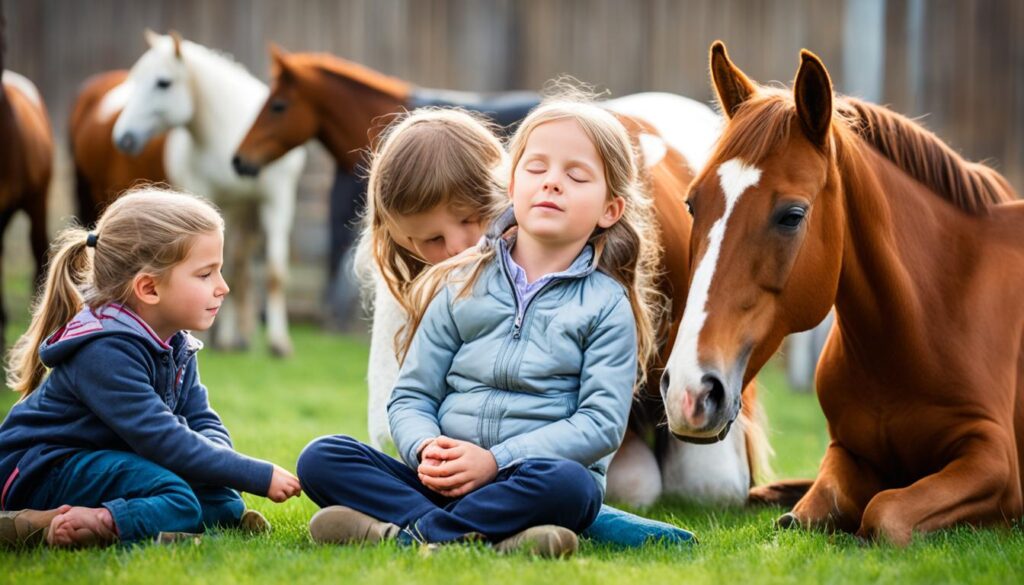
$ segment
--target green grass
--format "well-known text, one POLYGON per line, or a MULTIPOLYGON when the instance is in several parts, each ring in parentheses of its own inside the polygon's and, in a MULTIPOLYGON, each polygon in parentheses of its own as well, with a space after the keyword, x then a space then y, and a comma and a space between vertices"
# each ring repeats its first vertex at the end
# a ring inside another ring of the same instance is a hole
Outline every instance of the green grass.
MULTIPOLYGON (((646 513, 696 531, 702 544, 692 549, 674 550, 652 547, 634 551, 617 551, 586 544, 575 559, 547 562, 519 556, 501 557, 482 547, 449 547, 430 557, 392 546, 363 548, 319 547, 309 542, 305 525, 317 507, 304 497, 280 505, 246 494, 247 504, 264 512, 275 526, 272 535, 250 539, 229 532, 209 535, 198 545, 142 546, 71 552, 44 549, 0 553, 0 582, 24 583, 37 581, 147 583, 226 583, 312 581, 453 585, 460 583, 654 583, 811 582, 1021 582, 1024 571, 1024 534, 1019 530, 950 530, 919 540, 906 549, 861 544, 851 537, 773 530, 772 522, 781 509, 737 510, 702 507, 677 501, 663 502, 646 513)), ((202 378, 211 390, 212 403, 223 417, 241 451, 293 468, 298 453, 311 438, 327 433, 346 433, 365 439, 367 344, 361 339, 334 336, 305 325, 294 329, 295 357, 286 361, 270 359, 262 346, 247 354, 219 354, 206 350, 200 356, 202 378)), ((823 419, 812 394, 796 394, 787 389, 779 367, 773 363, 761 377, 779 477, 813 476, 826 442, 823 419)), ((4 284, 17 323, 7 332, 10 343, 25 322, 24 304, 28 280, 14 277, 4 284)), ((0 397, 0 413, 6 413, 15 398, 9 391, 0 397)))

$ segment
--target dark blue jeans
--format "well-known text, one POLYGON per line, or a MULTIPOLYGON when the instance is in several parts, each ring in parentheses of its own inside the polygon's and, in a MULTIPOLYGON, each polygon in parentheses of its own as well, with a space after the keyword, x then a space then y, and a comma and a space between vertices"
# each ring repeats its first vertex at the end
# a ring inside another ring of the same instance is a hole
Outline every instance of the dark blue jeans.
POLYGON ((427 542, 449 542, 478 532, 494 543, 532 526, 554 524, 579 532, 592 523, 601 506, 602 494, 590 473, 578 462, 556 459, 528 459, 517 465, 501 470, 493 482, 459 498, 449 498, 432 491, 420 482, 416 472, 398 460, 346 436, 328 436, 315 440, 306 447, 298 459, 297 472, 304 491, 318 506, 344 505, 409 530, 415 537, 427 542))
POLYGON ((123 543, 155 537, 159 532, 201 532, 204 525, 237 526, 246 506, 237 491, 228 488, 191 485, 174 473, 133 453, 118 451, 82 451, 55 465, 31 493, 24 507, 42 510, 51 509, 64 505, 108 508, 113 518, 123 543))

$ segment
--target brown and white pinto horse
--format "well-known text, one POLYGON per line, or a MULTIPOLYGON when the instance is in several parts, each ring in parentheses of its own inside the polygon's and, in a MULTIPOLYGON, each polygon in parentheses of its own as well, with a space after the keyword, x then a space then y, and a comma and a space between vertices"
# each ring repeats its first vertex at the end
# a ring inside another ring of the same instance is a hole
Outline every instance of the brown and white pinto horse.
POLYGON ((165 136, 159 136, 149 143, 139 154, 134 156, 126 154, 116 148, 111 137, 114 125, 130 95, 131 85, 126 83, 128 70, 116 70, 95 75, 86 80, 80 88, 69 119, 69 135, 76 176, 76 190, 79 219, 84 226, 92 226, 104 208, 124 191, 141 182, 159 183, 167 181, 163 159, 165 136))
MULTIPOLYGON (((26 211, 30 221, 30 241, 36 267, 35 282, 39 282, 43 273, 48 243, 46 220, 48 191, 52 172, 53 146, 50 123, 45 106, 37 89, 28 79, 16 73, 4 70, 5 34, 5 21, 0 13, 0 257, 2 257, 3 233, 14 213, 20 210, 26 211)), ((0 354, 3 349, 4 332, 6 324, 6 309, 0 288, 0 354)))
POLYGON ((817 57, 804 50, 792 93, 754 85, 728 58, 723 44, 711 47, 711 72, 721 105, 729 121, 710 161, 691 187, 687 201, 694 214, 690 292, 680 332, 666 369, 663 390, 671 429, 710 436, 726 426, 738 410, 741 387, 756 374, 788 333, 813 327, 834 303, 837 318, 818 366, 817 391, 832 437, 814 485, 779 525, 850 532, 903 545, 913 536, 956 524, 1006 523, 1022 515, 1021 471, 1024 454, 1024 311, 1024 209, 1005 180, 989 168, 965 161, 919 125, 880 106, 835 96, 826 69, 817 57))

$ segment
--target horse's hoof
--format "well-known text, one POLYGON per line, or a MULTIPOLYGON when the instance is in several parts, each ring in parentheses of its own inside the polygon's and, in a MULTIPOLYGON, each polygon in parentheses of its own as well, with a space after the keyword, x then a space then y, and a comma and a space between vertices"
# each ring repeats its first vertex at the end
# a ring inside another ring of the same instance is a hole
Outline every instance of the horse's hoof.
POLYGON ((213 344, 213 349, 219 352, 242 353, 249 351, 249 343, 244 341, 236 341, 238 342, 216 343, 213 344))
POLYGON ((775 525, 777 528, 784 529, 795 529, 800 528, 800 522, 794 514, 790 513, 785 513, 776 520, 775 525))
POLYGON ((279 358, 286 358, 291 356, 293 352, 293 346, 289 341, 284 343, 271 343, 269 347, 272 356, 279 358))

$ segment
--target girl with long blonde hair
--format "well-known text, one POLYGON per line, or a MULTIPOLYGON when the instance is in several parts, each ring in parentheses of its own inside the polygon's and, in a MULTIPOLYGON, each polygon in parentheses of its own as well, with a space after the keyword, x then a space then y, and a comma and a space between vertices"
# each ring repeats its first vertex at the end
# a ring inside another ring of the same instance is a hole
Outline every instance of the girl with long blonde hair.
POLYGON ((195 533, 212 524, 264 532, 270 526, 258 512, 246 509, 237 489, 281 502, 300 493, 299 479, 279 466, 235 452, 228 431, 208 402, 206 387, 200 382, 195 354, 203 345, 189 333, 210 328, 229 289, 221 275, 224 223, 218 211, 204 199, 180 193, 147 188, 125 194, 106 209, 92 233, 76 226, 64 230, 53 244, 43 292, 34 310, 31 325, 10 353, 7 384, 22 395, 0 427, 0 544, 46 544, 66 547, 142 541, 171 533, 195 533))

